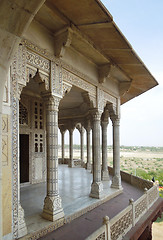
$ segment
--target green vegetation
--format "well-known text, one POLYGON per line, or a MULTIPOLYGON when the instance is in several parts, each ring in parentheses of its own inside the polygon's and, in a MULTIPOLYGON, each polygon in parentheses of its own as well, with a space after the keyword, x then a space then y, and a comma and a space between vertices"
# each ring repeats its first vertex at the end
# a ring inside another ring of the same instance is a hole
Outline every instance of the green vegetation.
POLYGON ((156 222, 158 223, 163 222, 163 213, 160 219, 159 216, 155 222, 156 222))
POLYGON ((152 180, 153 176, 155 179, 156 180, 160 181, 159 182, 159 185, 162 186, 163 186, 163 169, 157 170, 156 171, 152 170, 146 171, 138 168, 136 171, 136 174, 137 176, 147 180, 152 180))

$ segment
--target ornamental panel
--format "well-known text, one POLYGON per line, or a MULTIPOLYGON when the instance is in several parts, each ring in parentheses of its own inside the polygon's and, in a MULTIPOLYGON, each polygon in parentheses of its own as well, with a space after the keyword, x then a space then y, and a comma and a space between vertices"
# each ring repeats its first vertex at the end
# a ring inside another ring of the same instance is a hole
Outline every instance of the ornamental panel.
POLYGON ((91 84, 87 82, 81 78, 70 72, 65 69, 62 69, 62 80, 68 82, 73 85, 79 87, 84 90, 90 93, 91 95, 96 96, 96 87, 91 84))
POLYGON ((61 67, 57 64, 56 64, 53 62, 51 62, 51 89, 54 95, 57 95, 62 96, 62 71, 61 67))
POLYGON ((50 61, 48 59, 44 58, 41 56, 35 53, 28 50, 27 49, 26 55, 26 59, 27 63, 46 72, 49 73, 50 71, 50 61))
POLYGON ((132 210, 129 211, 111 226, 110 231, 111 229, 111 240, 114 240, 121 239, 120 237, 125 231, 127 229, 132 225, 132 210))
POLYGON ((19 124, 24 125, 28 125, 28 112, 26 107, 20 102, 19 105, 19 124))

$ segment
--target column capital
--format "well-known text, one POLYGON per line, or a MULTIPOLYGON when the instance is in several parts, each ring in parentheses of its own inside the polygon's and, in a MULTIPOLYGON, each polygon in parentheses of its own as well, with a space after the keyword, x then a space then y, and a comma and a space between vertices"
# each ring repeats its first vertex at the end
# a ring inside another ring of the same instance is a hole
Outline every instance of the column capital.
POLYGON ((83 134, 85 130, 84 129, 84 128, 81 123, 80 123, 76 125, 76 127, 80 133, 81 134, 83 134))
POLYGON ((61 134, 64 134, 66 132, 67 128, 63 125, 59 126, 59 127, 61 134))
POLYGON ((61 98, 57 96, 51 95, 45 95, 47 96, 43 96, 44 101, 45 101, 47 106, 47 110, 52 111, 58 111, 58 109, 61 98))
POLYGON ((100 121, 101 119, 102 111, 96 108, 95 109, 91 109, 90 112, 91 115, 93 119, 93 121, 100 121))
POLYGON ((120 117, 116 115, 111 117, 113 127, 114 126, 120 126, 120 117))
POLYGON ((74 127, 69 127, 68 129, 69 133, 73 133, 74 129, 74 127))
POLYGON ((73 133, 74 129, 75 129, 76 125, 73 121, 69 121, 67 125, 67 130, 71 133, 73 133))

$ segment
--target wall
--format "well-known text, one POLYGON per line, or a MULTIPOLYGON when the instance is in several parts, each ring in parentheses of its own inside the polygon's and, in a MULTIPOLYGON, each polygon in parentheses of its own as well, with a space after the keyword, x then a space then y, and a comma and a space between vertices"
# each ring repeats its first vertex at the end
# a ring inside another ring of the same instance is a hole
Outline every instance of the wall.
POLYGON ((8 76, 4 90, 3 104, 2 115, 2 206, 3 212, 2 210, 3 222, 3 234, 4 236, 10 234, 12 231, 12 176, 11 171, 12 167, 11 156, 11 124, 10 97, 10 91, 9 78, 8 76))

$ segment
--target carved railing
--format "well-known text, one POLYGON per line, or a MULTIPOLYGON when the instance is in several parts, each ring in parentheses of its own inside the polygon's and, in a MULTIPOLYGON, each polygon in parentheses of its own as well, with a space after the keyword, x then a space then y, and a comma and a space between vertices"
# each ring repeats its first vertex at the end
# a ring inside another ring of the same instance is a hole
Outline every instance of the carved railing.
MULTIPOLYGON (((73 159, 73 167, 81 167, 83 163, 82 162, 80 159, 73 159)), ((69 164, 70 159, 68 158, 64 158, 64 163, 62 159, 63 158, 59 158, 58 160, 59 164, 69 164)))
POLYGON ((157 186, 153 186, 153 187, 149 189, 145 188, 145 192, 138 200, 134 202, 133 198, 129 200, 129 206, 127 207, 122 211, 110 220, 107 216, 104 218, 103 225, 97 230, 88 237, 87 236, 86 240, 121 240, 131 228, 135 226, 135 225, 139 220, 148 210, 154 203, 158 198, 159 196, 158 188, 157 186))
MULTIPOLYGON (((132 185, 139 188, 144 189, 146 188, 149 189, 153 186, 153 182, 151 182, 147 180, 145 180, 141 178, 125 172, 124 171, 120 171, 121 179, 126 182, 127 182, 132 185)), ((113 169, 112 167, 108 167, 109 172, 112 176, 113 174, 113 169)))

